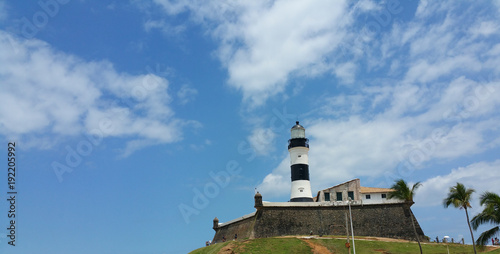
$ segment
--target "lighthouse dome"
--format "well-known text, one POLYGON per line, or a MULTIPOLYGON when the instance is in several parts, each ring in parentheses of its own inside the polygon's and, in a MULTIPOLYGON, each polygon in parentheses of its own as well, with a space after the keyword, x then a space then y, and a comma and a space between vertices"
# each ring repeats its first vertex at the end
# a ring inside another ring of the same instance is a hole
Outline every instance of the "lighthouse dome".
POLYGON ((294 125, 291 129, 291 137, 292 139, 297 138, 305 138, 305 128, 299 124, 299 121, 296 121, 296 125, 294 125))

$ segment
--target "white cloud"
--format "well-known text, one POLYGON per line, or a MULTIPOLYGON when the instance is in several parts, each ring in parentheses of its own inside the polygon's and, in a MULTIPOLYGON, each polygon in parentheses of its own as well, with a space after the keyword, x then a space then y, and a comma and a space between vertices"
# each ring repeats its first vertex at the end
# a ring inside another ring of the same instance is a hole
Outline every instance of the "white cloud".
POLYGON ((489 50, 488 55, 495 56, 500 55, 500 43, 498 44, 497 44, 489 50))
POLYGON ((344 83, 352 83, 355 81, 356 69, 357 68, 355 64, 351 62, 350 62, 339 65, 335 68, 334 69, 335 75, 341 79, 344 83))
POLYGON ((269 155, 272 150, 274 149, 273 142, 276 136, 276 132, 275 134, 272 129, 268 128, 254 128, 250 136, 249 135, 248 140, 250 144, 256 153, 256 154, 261 155, 269 155))
POLYGON ((196 89, 191 87, 187 85, 182 85, 178 92, 177 91, 177 96, 181 104, 186 104, 194 99, 198 92, 196 89))
POLYGON ((209 28, 210 33, 219 43, 217 54, 223 65, 227 68, 229 76, 228 82, 230 86, 242 91, 244 99, 252 107, 259 106, 265 103, 268 98, 283 92, 291 78, 299 76, 315 76, 337 68, 335 72, 344 82, 353 83, 355 66, 351 63, 347 64, 340 62, 335 58, 328 60, 326 56, 331 55, 334 51, 339 50, 339 44, 343 38, 353 37, 347 34, 347 28, 352 25, 353 19, 349 16, 362 12, 382 9, 371 1, 364 1, 358 4, 353 13, 348 11, 349 3, 345 1, 273 1, 222 1, 206 3, 194 0, 190 1, 176 1, 154 0, 163 7, 167 14, 174 15, 189 10, 193 19, 209 28))
MULTIPOLYGON (((367 56, 378 56, 378 49, 382 57, 381 65, 398 63, 393 66, 398 68, 391 74, 399 75, 402 71, 406 72, 405 81, 409 83, 417 82, 429 83, 464 75, 468 77, 479 74, 486 77, 488 72, 495 73, 499 60, 495 55, 494 46, 494 41, 489 41, 484 37, 494 35, 495 28, 499 26, 496 15, 491 13, 483 13, 479 19, 476 15, 464 15, 464 13, 475 13, 477 6, 462 2, 458 4, 453 1, 448 1, 437 3, 433 1, 420 1, 417 9, 416 16, 412 21, 405 23, 395 23, 392 27, 390 32, 384 36, 380 48, 373 46, 366 48, 370 52, 375 51, 367 56)), ((483 9, 491 8, 491 6, 484 6, 483 9)), ((492 76, 499 77, 496 73, 492 76)))
POLYGON ((154 0, 153 0, 155 3, 161 5, 166 12, 171 15, 173 15, 178 14, 186 10, 187 1, 180 1, 178 0, 174 1, 154 0))
POLYGON ((46 147, 51 145, 46 143, 47 136, 63 137, 99 132, 105 137, 125 137, 137 140, 129 142, 124 154, 129 154, 135 149, 148 144, 168 143, 182 140, 182 128, 193 123, 175 118, 174 113, 169 105, 170 97, 167 91, 169 85, 167 80, 154 74, 140 75, 135 76, 117 72, 108 61, 86 62, 76 57, 55 51, 47 44, 38 40, 21 40, 5 32, 0 32, 0 63, 3 67, 0 72, 2 90, 0 100, 9 106, 0 108, 0 133, 6 136, 23 138, 37 146, 46 147))
POLYGON ((424 83, 430 82, 450 73, 454 74, 458 71, 464 72, 471 71, 480 71, 482 63, 474 57, 470 56, 465 56, 460 56, 442 59, 439 61, 434 63, 430 63, 425 60, 421 60, 414 63, 408 70, 406 78, 406 82, 412 83, 416 81, 424 83))
POLYGON ((368 11, 379 10, 381 7, 377 5, 377 4, 370 0, 360 0, 356 5, 356 7, 362 9, 364 11, 368 11))
POLYGON ((453 1, 436 2, 436 1, 435 1, 424 0, 420 1, 416 11, 415 16, 420 19, 423 19, 429 16, 442 11, 445 10, 450 10, 450 8, 457 4, 453 1))
POLYGON ((482 21, 477 23, 470 28, 470 33, 476 36, 480 35, 483 36, 490 36, 490 35, 498 33, 500 27, 498 22, 490 21, 482 21))
POLYGON ((500 182, 500 177, 498 174, 498 170, 500 167, 500 159, 492 162, 479 162, 467 166, 454 169, 447 175, 441 175, 433 177, 422 182, 422 186, 419 188, 415 197, 416 206, 436 206, 441 205, 448 192, 450 187, 454 186, 458 182, 462 183, 468 188, 472 188, 476 190, 476 194, 473 197, 474 206, 478 208, 478 198, 481 193, 488 191, 500 193, 500 187, 497 182, 500 182))
POLYGON ((362 103, 366 100, 365 96, 360 94, 350 95, 341 94, 334 97, 329 97, 322 99, 317 100, 317 112, 321 112, 321 114, 329 116, 340 117, 347 117, 353 114, 358 114, 363 108, 362 103))
MULTIPOLYGON (((408 38, 410 43, 410 56, 415 57, 424 56, 433 59, 439 56, 446 56, 450 48, 453 47, 453 43, 457 32, 450 28, 457 24, 459 22, 447 16, 444 20, 432 24, 418 23, 413 23, 419 28, 417 33, 413 33, 413 37, 408 38)), ((410 36, 410 34, 406 34, 404 35, 410 36)), ((417 29, 415 26, 413 29, 417 29)))
POLYGON ((277 168, 272 173, 267 175, 263 180, 261 184, 256 189, 262 194, 264 198, 272 198, 282 196, 290 193, 291 186, 290 169, 290 159, 283 159, 277 168))
POLYGON ((242 28, 242 34, 231 35, 242 41, 247 47, 235 47, 235 45, 225 45, 226 49, 221 51, 234 51, 233 55, 227 62, 229 74, 229 84, 242 90, 246 100, 250 100, 254 105, 261 105, 270 96, 283 91, 290 74, 296 71, 313 68, 322 61, 322 56, 333 50, 343 35, 343 31, 339 29, 341 25, 341 18, 345 13, 346 3, 342 2, 335 3, 320 1, 315 3, 299 1, 276 1, 271 7, 249 10, 239 21, 242 28), (317 13, 311 16, 310 13, 317 13))
POLYGON ((181 33, 185 31, 186 27, 183 25, 178 25, 176 26, 169 24, 163 20, 149 20, 145 22, 144 26, 145 32, 149 32, 154 29, 158 29, 162 31, 165 35, 176 35, 181 33))

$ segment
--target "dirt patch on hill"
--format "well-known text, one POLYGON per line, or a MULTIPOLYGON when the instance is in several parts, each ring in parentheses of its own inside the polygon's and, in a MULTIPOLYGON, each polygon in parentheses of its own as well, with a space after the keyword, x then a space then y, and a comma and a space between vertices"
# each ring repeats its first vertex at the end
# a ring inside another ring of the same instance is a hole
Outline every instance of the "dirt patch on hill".
POLYGON ((311 247, 312 251, 313 254, 332 254, 326 247, 319 244, 317 244, 313 242, 308 239, 306 239, 302 238, 301 240, 305 242, 311 247))
POLYGON ((495 250, 500 249, 500 246, 485 246, 485 251, 488 252, 495 250))
POLYGON ((229 243, 229 244, 225 246, 220 250, 219 251, 217 254, 233 254, 235 253, 233 249, 235 248, 233 247, 235 247, 233 243, 229 243))

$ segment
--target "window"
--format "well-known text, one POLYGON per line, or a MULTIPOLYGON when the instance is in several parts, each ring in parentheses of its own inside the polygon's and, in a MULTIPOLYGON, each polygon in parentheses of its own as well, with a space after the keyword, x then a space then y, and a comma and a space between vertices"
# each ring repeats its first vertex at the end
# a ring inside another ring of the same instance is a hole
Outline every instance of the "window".
POLYGON ((343 192, 337 192, 336 195, 336 200, 338 201, 342 201, 343 200, 342 193, 343 192))
POLYGON ((352 199, 350 200, 354 200, 354 192, 352 191, 348 191, 348 197, 352 199))
POLYGON ((367 194, 366 197, 366 199, 371 199, 371 195, 369 194, 367 194))
POLYGON ((325 201, 330 201, 330 193, 324 193, 324 197, 325 201))
POLYGON ((386 194, 385 193, 380 195, 383 197, 381 198, 385 199, 386 198, 386 194))

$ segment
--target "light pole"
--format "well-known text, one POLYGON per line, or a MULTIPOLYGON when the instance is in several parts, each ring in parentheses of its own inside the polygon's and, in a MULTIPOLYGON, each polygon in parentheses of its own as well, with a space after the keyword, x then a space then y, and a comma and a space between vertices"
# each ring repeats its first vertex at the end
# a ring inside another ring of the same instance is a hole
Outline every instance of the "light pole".
POLYGON ((352 199, 349 196, 348 200, 349 210, 351 226, 352 241, 353 245, 353 250, 354 254, 356 254, 355 247, 355 243, 353 227, 352 219, 351 206, 352 199))
POLYGON ((346 227, 345 225, 347 239, 346 244, 346 246, 348 249, 349 254, 351 254, 350 246, 349 237, 349 233, 348 218, 347 212, 345 212, 345 217, 346 227))

